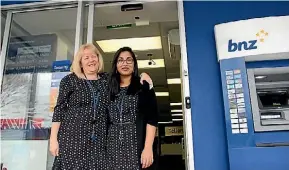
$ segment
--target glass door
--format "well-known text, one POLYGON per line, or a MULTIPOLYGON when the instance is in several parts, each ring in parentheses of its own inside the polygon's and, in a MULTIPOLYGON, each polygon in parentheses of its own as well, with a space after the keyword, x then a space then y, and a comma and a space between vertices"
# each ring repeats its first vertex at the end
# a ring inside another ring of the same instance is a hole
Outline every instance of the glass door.
POLYGON ((1 61, 5 60, 1 88, 1 162, 3 166, 8 169, 21 169, 40 170, 51 169, 53 158, 48 151, 48 142, 54 105, 57 94, 57 89, 60 80, 66 73, 56 73, 53 66, 60 61, 69 61, 73 59, 75 44, 77 9, 77 3, 68 7, 60 6, 48 9, 34 9, 33 11, 9 12, 10 21, 5 27, 9 31, 5 31, 7 39, 3 44, 6 53, 1 52, 1 61))

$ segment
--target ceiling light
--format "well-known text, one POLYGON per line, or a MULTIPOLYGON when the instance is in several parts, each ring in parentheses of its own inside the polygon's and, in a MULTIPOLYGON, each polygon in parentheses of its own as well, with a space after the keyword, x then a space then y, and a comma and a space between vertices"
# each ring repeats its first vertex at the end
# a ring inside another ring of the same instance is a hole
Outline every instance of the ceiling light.
POLYGON ((138 67, 139 69, 152 68, 158 68, 165 67, 164 60, 165 59, 154 59, 153 62, 154 60, 154 64, 152 64, 148 63, 152 60, 140 60, 136 61, 138 62, 138 67))
POLYGON ((170 103, 170 106, 181 106, 183 104, 181 103, 170 103))
POLYGON ((255 79, 263 79, 267 77, 268 76, 256 76, 255 79))
POLYGON ((156 96, 169 96, 169 92, 155 92, 156 96))
POLYGON ((183 119, 171 119, 174 121, 183 121, 183 119))
POLYGON ((155 36, 157 37, 146 37, 136 38, 118 39, 113 39, 96 41, 96 42, 105 53, 108 52, 114 52, 121 48, 125 46, 132 48, 132 50, 137 51, 141 51, 157 49, 162 49, 161 39, 160 36, 155 36))
POLYGON ((171 114, 173 117, 178 116, 183 116, 183 114, 171 114))
POLYGON ((167 83, 170 84, 181 84, 181 79, 179 78, 174 78, 172 79, 167 79, 167 83))
POLYGON ((263 91, 258 91, 257 94, 267 94, 269 92, 263 91))
POLYGON ((160 124, 169 124, 174 122, 170 121, 168 122, 157 122, 160 124))
POLYGON ((171 112, 183 112, 183 110, 171 110, 171 112))
POLYGON ((277 93, 286 93, 288 91, 284 90, 281 90, 277 91, 277 93))

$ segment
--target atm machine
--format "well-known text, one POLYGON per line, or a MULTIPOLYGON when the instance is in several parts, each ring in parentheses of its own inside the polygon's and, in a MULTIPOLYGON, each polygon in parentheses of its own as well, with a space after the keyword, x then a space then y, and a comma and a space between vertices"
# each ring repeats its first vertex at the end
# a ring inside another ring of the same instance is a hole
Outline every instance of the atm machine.
POLYGON ((289 170, 289 16, 273 17, 259 18, 239 21, 220 24, 215 26, 215 37, 222 82, 223 98, 225 111, 224 116, 226 124, 226 130, 230 170, 289 170))

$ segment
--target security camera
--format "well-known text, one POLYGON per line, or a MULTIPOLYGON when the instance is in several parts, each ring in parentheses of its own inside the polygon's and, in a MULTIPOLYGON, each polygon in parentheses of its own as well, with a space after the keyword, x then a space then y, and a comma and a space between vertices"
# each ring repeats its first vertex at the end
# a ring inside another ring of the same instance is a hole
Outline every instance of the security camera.
POLYGON ((151 60, 148 61, 148 65, 156 65, 155 61, 151 59, 151 60))
POLYGON ((154 54, 148 53, 147 55, 149 59, 148 64, 149 65, 154 65, 157 64, 153 61, 152 56, 154 54))

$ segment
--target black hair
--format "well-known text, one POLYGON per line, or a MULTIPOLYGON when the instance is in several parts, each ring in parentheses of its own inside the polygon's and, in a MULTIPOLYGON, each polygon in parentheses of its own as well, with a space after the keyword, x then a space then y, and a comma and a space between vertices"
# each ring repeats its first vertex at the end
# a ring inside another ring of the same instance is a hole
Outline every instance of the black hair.
POLYGON ((131 76, 131 81, 129 86, 128 87, 127 94, 136 94, 139 90, 141 85, 140 83, 140 79, 138 71, 138 66, 136 57, 134 53, 130 47, 122 47, 115 53, 110 74, 109 81, 109 94, 110 100, 114 101, 117 94, 119 93, 120 89, 120 74, 117 70, 117 65, 118 59, 121 53, 124 52, 129 52, 131 55, 133 59, 134 63, 134 68, 133 72, 131 76))

